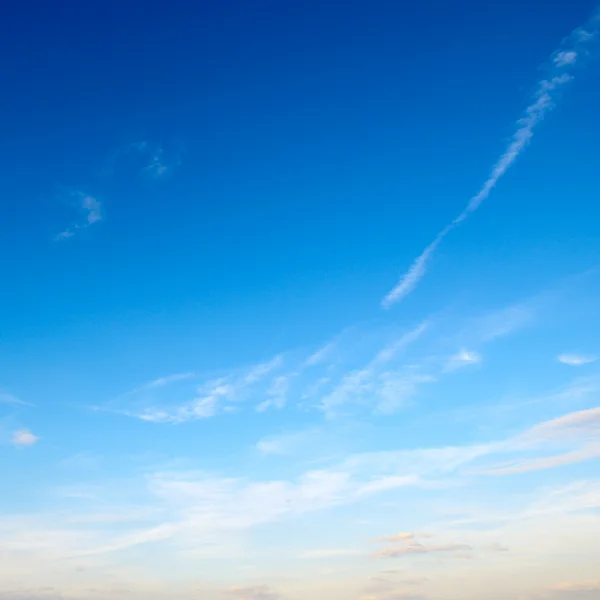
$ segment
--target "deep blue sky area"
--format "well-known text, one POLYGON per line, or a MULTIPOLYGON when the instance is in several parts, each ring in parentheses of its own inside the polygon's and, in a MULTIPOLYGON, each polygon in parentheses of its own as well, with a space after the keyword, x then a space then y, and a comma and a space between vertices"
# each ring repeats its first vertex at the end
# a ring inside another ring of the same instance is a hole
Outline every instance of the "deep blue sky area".
MULTIPOLYGON (((260 325, 267 352, 277 347, 280 328, 291 328, 298 343, 313 343, 324 320, 336 331, 347 319, 364 318, 380 291, 409 263, 413 254, 459 209, 484 178, 527 101, 540 68, 560 39, 591 11, 591 2, 545 2, 541 16, 539 2, 491 4, 470 2, 398 3, 249 2, 141 4, 63 2, 13 5, 6 12, 1 25, 4 136, 0 147, 3 172, 2 268, 9 293, 3 300, 5 339, 13 343, 32 335, 75 335, 90 328, 172 327, 174 316, 195 313, 199 334, 229 336, 228 324, 260 325), (133 140, 151 140, 182 165, 166 185, 144 187, 123 168, 107 178, 103 172, 113 156, 133 140), (50 243, 73 207, 62 196, 73 187, 102 198, 107 226, 101 231, 86 231, 70 245, 50 243), (260 314, 266 309, 272 317, 266 331, 260 314)), ((558 199, 540 202, 551 167, 534 149, 528 159, 540 177, 519 178, 516 185, 531 187, 529 214, 539 228, 540 213, 550 213, 551 227, 566 227, 558 199)), ((492 207, 477 217, 489 223, 477 243, 515 235, 514 225, 498 224, 492 207)), ((582 91, 561 110, 594 114, 582 91)), ((573 144, 594 143, 593 131, 587 128, 573 144)), ((571 137, 572 124, 543 135, 571 137)), ((560 154, 560 163, 574 156, 572 151, 560 154)))
POLYGON ((593 600, 599 598, 600 422, 600 202, 600 7, 590 0, 452 1, 114 1, 5 2, 0 24, 0 600, 91 600, 126 597, 132 600, 593 600))

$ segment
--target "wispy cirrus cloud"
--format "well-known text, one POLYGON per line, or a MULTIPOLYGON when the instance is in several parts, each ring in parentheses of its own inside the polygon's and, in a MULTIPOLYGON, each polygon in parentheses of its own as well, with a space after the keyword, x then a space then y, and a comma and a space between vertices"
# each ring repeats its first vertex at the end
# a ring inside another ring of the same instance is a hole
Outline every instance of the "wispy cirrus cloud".
POLYGON ((516 129, 505 151, 492 168, 489 176, 477 193, 471 198, 464 209, 455 219, 445 226, 416 259, 394 288, 383 298, 381 305, 385 308, 389 308, 412 292, 425 274, 432 256, 446 236, 456 227, 478 209, 482 202, 486 200, 501 178, 524 150, 532 138, 536 127, 553 107, 559 93, 573 77, 570 71, 579 59, 586 55, 588 46, 597 39, 600 20, 600 11, 596 11, 585 25, 574 30, 563 42, 561 47, 552 54, 548 75, 537 83, 532 102, 525 110, 522 117, 516 122, 516 129))
POLYGON ((181 164, 181 149, 171 152, 166 152, 163 144, 143 140, 125 145, 114 152, 106 159, 103 171, 106 176, 111 176, 123 169, 136 172, 143 177, 156 181, 170 177, 181 164))
POLYGON ((548 591, 555 592, 591 592, 600 591, 600 579, 592 580, 569 582, 561 582, 548 588, 548 591))
POLYGON ((14 395, 4 391, 0 391, 0 404, 10 405, 17 406, 32 406, 31 404, 22 400, 18 397, 14 395))
POLYGON ((311 367, 322 363, 329 358, 335 347, 335 345, 333 342, 329 342, 317 350, 312 354, 305 360, 304 366, 311 367))
POLYGON ((163 377, 158 378, 148 383, 146 387, 151 388, 163 387, 173 383, 182 381, 190 379, 194 377, 194 373, 190 372, 185 373, 178 373, 163 377))
MULTIPOLYGON (((270 479, 248 480, 247 474, 226 476, 200 471, 154 470, 132 480, 111 482, 98 486, 101 501, 87 489, 77 496, 79 511, 57 516, 44 515, 24 521, 13 517, 0 519, 0 550, 15 550, 44 558, 81 558, 115 554, 127 549, 168 542, 169 553, 178 548, 177 561, 189 551, 205 551, 209 557, 232 551, 230 545, 245 532, 264 525, 324 512, 334 507, 355 504, 383 494, 418 488, 431 488, 449 476, 461 477, 465 466, 477 460, 514 449, 528 453, 538 445, 568 441, 578 442, 584 430, 597 421, 597 413, 580 411, 534 426, 508 442, 491 442, 474 446, 412 449, 382 452, 366 452, 328 461, 323 468, 306 471, 288 479, 270 479)), ((466 556, 475 545, 468 539, 458 542, 451 534, 428 536, 422 533, 407 531, 385 536, 379 540, 385 545, 378 555, 381 559, 426 555, 455 558, 466 556)), ((571 489, 547 497, 546 503, 530 507, 520 516, 509 513, 507 519, 512 520, 584 510, 600 505, 599 485, 589 485, 571 489)), ((504 518, 500 515, 492 515, 492 520, 504 518)))
POLYGON ((76 222, 55 236, 55 241, 65 240, 74 236, 79 231, 87 228, 99 222, 103 219, 103 211, 102 204, 96 196, 79 190, 74 190, 67 194, 69 201, 82 216, 80 220, 76 222))
POLYGON ((526 455, 510 462, 498 465, 491 465, 475 471, 473 473, 488 475, 508 475, 550 469, 586 461, 600 457, 600 407, 575 412, 538 424, 519 435, 491 447, 491 453, 503 453, 520 452, 526 455), (536 450, 542 453, 537 456, 531 456, 531 452, 536 450), (558 454, 554 452, 563 449, 558 454))
MULTIPOLYGON (((107 410, 149 422, 177 424, 239 411, 250 405, 258 413, 293 406, 322 413, 329 419, 362 413, 388 415, 414 405, 415 399, 423 389, 437 383, 457 370, 480 363, 484 346, 518 332, 532 321, 538 309, 534 301, 525 301, 471 317, 429 318, 411 326, 392 326, 356 328, 344 333, 344 343, 336 343, 335 357, 331 354, 332 343, 326 343, 315 353, 291 350, 250 367, 234 367, 207 374, 186 371, 158 377, 116 397, 97 410, 107 410)), ((272 442, 265 442, 265 447, 274 447, 272 442)))
POLYGON ((255 585, 253 586, 235 586, 227 590, 227 593, 238 600, 277 600, 280 598, 279 594, 275 593, 268 585, 255 585))
POLYGON ((408 545, 404 547, 393 547, 380 550, 375 553, 375 556, 379 558, 396 558, 405 556, 437 553, 472 551, 472 547, 464 544, 445 544, 424 546, 420 544, 416 544, 414 545, 408 545))
MULTIPOLYGON (((157 378, 120 395, 98 409, 134 417, 147 422, 176 424, 209 418, 219 414, 233 410, 240 402, 248 400, 257 389, 263 390, 262 385, 267 376, 278 370, 282 364, 282 357, 278 355, 271 360, 246 368, 235 369, 228 373, 203 378, 192 372, 183 372, 157 378)), ((278 376, 269 384, 274 402, 280 399, 276 394, 284 394, 282 387, 274 385, 278 380, 278 376)))
POLYGON ((431 380, 431 376, 409 367, 400 373, 396 369, 390 370, 386 368, 400 353, 423 335, 428 327, 428 322, 422 322, 402 335, 396 340, 380 349, 367 364, 344 375, 337 385, 321 399, 320 406, 324 413, 331 415, 341 408, 346 406, 350 403, 362 402, 367 396, 376 406, 377 410, 384 412, 390 412, 395 409, 414 393, 418 385, 431 380))
POLYGON ((558 355, 556 360, 561 363, 567 365, 576 367, 592 363, 597 361, 597 357, 593 355, 575 354, 566 353, 558 355))
POLYGON ((382 537, 378 540, 387 546, 375 552, 374 556, 378 558, 397 558, 415 555, 446 553, 468 552, 473 549, 469 544, 450 543, 437 543, 425 544, 419 541, 419 538, 430 538, 430 535, 416 532, 401 532, 401 533, 382 537))

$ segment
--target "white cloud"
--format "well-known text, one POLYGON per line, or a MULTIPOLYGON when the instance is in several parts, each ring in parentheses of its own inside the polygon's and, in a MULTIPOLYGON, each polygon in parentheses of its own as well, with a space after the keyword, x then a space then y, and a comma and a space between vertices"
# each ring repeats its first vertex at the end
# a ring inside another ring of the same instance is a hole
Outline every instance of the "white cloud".
POLYGON ((270 408, 281 409, 285 406, 287 402, 291 379, 297 374, 277 375, 272 381, 267 393, 268 398, 259 404, 255 409, 259 412, 263 412, 270 408))
POLYGON ((69 192, 68 196, 78 212, 82 213, 82 220, 75 223, 55 236, 55 241, 66 239, 73 237, 76 232, 101 221, 103 217, 102 205, 98 198, 90 194, 77 190, 69 192))
POLYGON ((549 588, 549 591, 560 592, 589 592, 600 591, 600 580, 586 580, 588 581, 570 582, 562 582, 554 585, 549 588))
POLYGON ((506 150, 492 168, 489 176, 477 193, 472 197, 462 212, 442 230, 414 261, 395 287, 384 297, 381 303, 384 308, 388 308, 410 294, 426 273, 428 263, 442 241, 453 229, 468 218, 487 198, 498 182, 527 146, 533 136, 534 130, 552 108, 558 92, 572 78, 566 71, 566 67, 574 63, 579 48, 597 36, 597 19, 595 15, 585 26, 592 28, 592 32, 580 27, 573 32, 565 43, 565 47, 558 50, 553 54, 554 71, 546 78, 538 81, 533 101, 525 110, 523 116, 516 122, 516 129, 506 150), (583 37, 584 31, 590 34, 583 37))
POLYGON ((562 51, 555 54, 553 58, 554 63, 559 67, 562 67, 574 64, 577 59, 577 51, 562 51))
POLYGON ((425 533, 421 532, 412 532, 400 532, 395 534, 383 536, 380 539, 380 541, 389 543, 406 542, 414 542, 417 537, 429 537, 429 535, 425 533))
MULTIPOLYGON (((179 424, 184 422, 204 419, 234 410, 237 403, 250 399, 253 394, 263 390, 262 384, 268 375, 280 367, 282 363, 281 355, 269 361, 243 369, 235 369, 223 376, 201 382, 193 372, 183 372, 155 379, 115 398, 102 409, 149 422, 179 424)), ((267 393, 271 402, 278 407, 285 403, 287 380, 282 376, 277 376, 270 383, 267 393)))
MULTIPOLYGON (((36 553, 38 557, 61 556, 90 557, 116 553, 128 548, 161 542, 182 552, 205 552, 211 557, 217 552, 231 552, 231 542, 246 531, 265 524, 279 522, 358 502, 393 490, 435 487, 451 476, 459 481, 464 467, 475 461, 506 452, 524 452, 529 456, 533 450, 558 443, 584 444, 596 435, 600 424, 600 408, 572 413, 537 425, 507 440, 474 446, 414 449, 354 454, 342 460, 330 459, 324 468, 307 471, 291 479, 269 479, 250 481, 245 477, 217 477, 205 472, 183 471, 164 471, 148 472, 140 479, 101 485, 101 511, 63 514, 58 521, 51 515, 39 516, 44 525, 32 524, 24 528, 15 521, 0 520, 0 551, 7 548, 36 553), (103 524, 100 529, 81 528, 83 523, 90 526, 95 523, 103 524), (114 507, 106 498, 122 498, 114 507), (136 503, 126 501, 130 492, 136 503), (37 527, 34 535, 22 533, 27 529, 30 533, 37 527), (136 510, 124 511, 127 506, 136 510)), ((382 539, 388 546, 379 555, 392 558, 410 555, 455 555, 468 551, 470 540, 457 544, 447 537, 431 542, 423 533, 401 532, 382 539)), ((543 503, 531 507, 520 517, 507 511, 507 519, 526 518, 581 510, 600 505, 599 487, 590 484, 547 495, 543 503)), ((89 502, 94 510, 98 505, 98 497, 86 495, 77 496, 78 503, 89 502)), ((503 519, 501 514, 492 516, 494 520, 503 519)))
POLYGON ((493 475, 507 475, 549 469, 590 460, 600 456, 600 407, 575 412, 539 424, 519 435, 497 444, 492 450, 497 453, 510 452, 525 452, 529 455, 533 449, 546 452, 558 447, 569 447, 567 451, 556 454, 537 456, 527 456, 514 460, 507 464, 497 465, 484 468, 475 472, 480 474, 493 475))
POLYGON ((451 371, 470 365, 476 364, 481 362, 481 356, 478 352, 461 349, 448 360, 445 368, 447 371, 451 371))
POLYGON ((260 440, 256 445, 258 452, 264 455, 286 455, 291 453, 300 447, 310 443, 315 443, 320 433, 314 429, 305 430, 266 437, 260 440))
POLYGON ((401 547, 392 547, 383 549, 376 552, 375 556, 379 558, 395 558, 412 555, 452 552, 461 552, 473 550, 470 546, 465 544, 445 544, 424 546, 424 545, 419 544, 410 545, 401 547))
POLYGON ((522 329, 533 321, 537 310, 542 302, 542 296, 537 296, 521 302, 499 309, 491 311, 481 316, 472 319, 470 323, 471 335, 478 341, 487 343, 510 335, 522 329))
POLYGON ((280 596, 271 590, 273 589, 266 585, 255 585, 253 586, 235 586, 229 589, 227 592, 239 600, 277 600, 280 596))
POLYGON ((472 547, 467 544, 445 543, 432 544, 426 545, 420 542, 417 538, 429 538, 431 536, 414 532, 403 532, 396 534, 382 537, 378 540, 388 546, 375 552, 374 556, 378 558, 396 558, 414 555, 432 554, 441 553, 453 553, 471 551, 472 547))
POLYGON ((323 363, 331 354, 335 346, 335 343, 330 342, 320 348, 312 354, 305 360, 304 365, 306 367, 311 367, 323 363))
POLYGON ((159 179, 170 175, 179 164, 179 159, 173 162, 167 162, 162 145, 157 145, 152 152, 147 165, 144 167, 143 172, 154 179, 159 179))
POLYGON ((403 335, 397 340, 381 349, 366 365, 346 373, 335 387, 321 399, 320 408, 331 417, 340 408, 352 403, 360 403, 368 400, 374 406, 377 411, 387 413, 392 412, 402 405, 404 401, 414 394, 419 384, 433 380, 429 375, 421 373, 409 366, 400 372, 396 369, 391 370, 386 367, 399 353, 421 337, 427 329, 429 323, 423 322, 403 335))
POLYGON ((589 355, 573 354, 562 354, 557 357, 557 361, 564 364, 571 366, 580 366, 594 362, 598 359, 596 356, 589 355))
POLYGON ((18 446, 32 446, 37 442, 39 438, 28 430, 26 429, 22 429, 17 431, 13 433, 12 441, 13 445, 18 446))
POLYGON ((31 404, 25 402, 16 396, 7 392, 0 391, 0 404, 16 405, 21 406, 31 406, 31 404))
POLYGON ((178 382, 190 379, 194 377, 194 373, 189 372, 185 373, 180 373, 158 378, 148 383, 146 387, 150 388, 162 387, 173 383, 178 382))
POLYGON ((283 359, 281 355, 276 355, 274 358, 268 361, 252 367, 246 375, 244 380, 246 384, 252 384, 257 382, 264 378, 268 374, 279 368, 283 364, 283 359))
POLYGON ((94 197, 90 195, 85 195, 81 200, 81 205, 85 213, 86 221, 88 225, 90 225, 102 219, 101 210, 101 203, 94 197))
POLYGON ((113 175, 117 167, 133 169, 144 176, 153 180, 164 179, 172 175, 181 164, 181 150, 167 154, 162 144, 154 143, 147 141, 142 141, 129 144, 114 152, 106 161, 103 172, 108 176, 113 175))

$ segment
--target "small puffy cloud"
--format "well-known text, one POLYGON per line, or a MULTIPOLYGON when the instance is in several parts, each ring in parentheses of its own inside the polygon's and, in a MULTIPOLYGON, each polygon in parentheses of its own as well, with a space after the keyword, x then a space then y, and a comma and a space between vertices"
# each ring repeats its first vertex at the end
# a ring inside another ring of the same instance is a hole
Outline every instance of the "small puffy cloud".
POLYGON ((104 169, 105 174, 109 176, 114 175, 117 170, 131 170, 138 171, 142 176, 154 180, 166 179, 181 165, 181 153, 180 149, 170 153, 165 152, 163 145, 147 141, 139 141, 127 145, 114 152, 107 160, 104 169))
POLYGON ((34 445, 38 440, 39 438, 28 430, 26 429, 22 429, 15 432, 12 437, 12 441, 13 445, 21 447, 25 447, 34 445))
POLYGON ((380 558, 396 558, 405 556, 437 553, 464 552, 472 550, 471 546, 464 544, 437 544, 425 545, 419 542, 417 538, 426 538, 431 537, 424 533, 410 532, 399 532, 399 533, 379 538, 379 541, 392 545, 375 552, 374 556, 380 558))
POLYGON ((401 542, 413 542, 418 537, 429 537, 426 533, 408 532, 400 532, 398 533, 381 537, 379 541, 392 543, 401 542))
POLYGON ((67 239, 74 236, 77 231, 88 227, 102 220, 103 216, 102 205, 98 198, 90 194, 77 190, 68 193, 69 200, 82 215, 82 219, 72 225, 55 236, 55 241, 67 239))
POLYGON ((381 558, 396 558, 413 555, 453 552, 462 552, 472 550, 471 546, 464 544, 455 544, 435 545, 425 546, 418 543, 417 543, 404 546, 385 548, 376 552, 374 556, 381 558))
POLYGON ((81 208, 85 211, 86 221, 88 225, 90 225, 102 219, 101 212, 101 205, 99 201, 94 197, 90 195, 84 195, 81 199, 81 208))
POLYGON ((568 582, 562 582, 550 587, 548 591, 559 592, 593 592, 600 591, 600 580, 590 580, 592 581, 568 582))
POLYGON ((562 51, 555 54, 553 58, 553 62, 554 62, 556 66, 561 67, 571 65, 575 63, 577 59, 577 52, 573 51, 562 51))
POLYGON ((267 585, 257 585, 253 586, 235 586, 228 590, 228 594, 229 594, 238 600, 277 600, 281 597, 272 591, 267 585))
POLYGON ((461 349, 461 350, 451 357, 448 361, 445 367, 447 371, 455 370, 465 366, 476 364, 482 361, 481 355, 475 351, 470 351, 465 349, 461 349))
POLYGON ((570 354, 561 354, 557 357, 557 361, 563 364, 571 366, 580 366, 594 362, 598 359, 596 356, 576 354, 570 354))

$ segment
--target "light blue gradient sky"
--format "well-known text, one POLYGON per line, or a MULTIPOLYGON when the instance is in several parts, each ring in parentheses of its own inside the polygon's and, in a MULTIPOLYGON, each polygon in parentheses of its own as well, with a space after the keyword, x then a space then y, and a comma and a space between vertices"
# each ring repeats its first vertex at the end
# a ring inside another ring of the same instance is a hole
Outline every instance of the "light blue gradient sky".
POLYGON ((600 239, 598 14, 590 1, 502 4, 435 2, 424 7, 402 3, 230 2, 218 6, 83 4, 10 9, 2 28, 5 135, 0 145, 2 176, 0 339, 0 600, 166 599, 309 600, 508 599, 592 600, 600 597, 600 402, 600 239))

